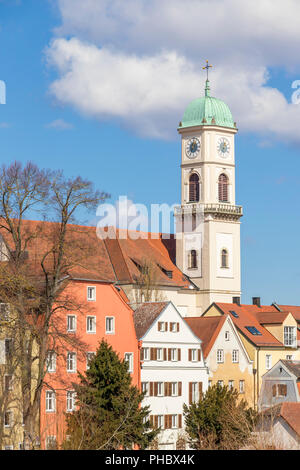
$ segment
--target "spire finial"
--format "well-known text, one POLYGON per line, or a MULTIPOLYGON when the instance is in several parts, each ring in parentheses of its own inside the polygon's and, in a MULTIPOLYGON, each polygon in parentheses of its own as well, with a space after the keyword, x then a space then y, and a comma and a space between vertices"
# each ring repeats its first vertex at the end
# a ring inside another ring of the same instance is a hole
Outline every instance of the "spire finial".
POLYGON ((208 60, 206 60, 206 66, 202 67, 202 69, 207 71, 207 75, 205 91, 205 96, 210 96, 209 77, 208 79, 208 76, 209 68, 212 68, 213 66, 208 64, 208 60))

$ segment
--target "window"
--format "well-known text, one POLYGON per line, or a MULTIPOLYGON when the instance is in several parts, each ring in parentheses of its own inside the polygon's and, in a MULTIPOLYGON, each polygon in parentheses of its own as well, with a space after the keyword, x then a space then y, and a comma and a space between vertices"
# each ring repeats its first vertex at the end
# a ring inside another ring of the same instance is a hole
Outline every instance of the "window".
POLYGON ((222 381, 224 380, 219 380, 218 379, 217 384, 219 387, 223 387, 224 382, 222 381))
POLYGON ((149 396, 149 383, 147 382, 142 382, 141 387, 142 385, 142 392, 145 393, 145 396, 149 396))
POLYGON ((163 396, 163 382, 158 382, 157 385, 157 396, 163 396))
POLYGON ((4 378, 4 387, 5 391, 11 391, 13 387, 12 386, 12 379, 13 379, 12 375, 5 375, 4 378))
POLYGON ((212 380, 208 380, 208 387, 211 387, 212 385, 212 380))
POLYGON ((105 323, 106 327, 106 334, 114 334, 115 330, 114 317, 106 317, 105 323))
POLYGON ((53 351, 49 351, 47 355, 46 365, 48 373, 49 372, 55 372, 56 370, 56 353, 53 351))
POLYGON ((171 385, 171 396, 178 396, 178 383, 176 382, 172 382, 171 385))
POLYGON ((272 365, 272 356, 270 355, 266 355, 266 369, 271 369, 272 365))
POLYGON ((55 400, 55 392, 53 391, 46 391, 46 411, 49 412, 54 412, 55 410, 55 405, 56 407, 55 400))
POLYGON ((191 349, 191 361, 195 362, 196 360, 197 362, 197 349, 191 349))
POLYGON ((173 322, 171 322, 170 325, 170 331, 173 332, 178 332, 179 330, 179 323, 173 322))
POLYGON ((228 385, 229 389, 232 390, 233 390, 234 386, 234 380, 229 380, 228 385))
POLYGON ((13 346, 13 340, 11 339, 5 339, 5 357, 6 361, 9 361, 11 358, 13 346))
POLYGON ((296 327, 292 327, 286 326, 284 328, 284 344, 285 346, 296 347, 296 327))
POLYGON ((75 332, 76 330, 76 316, 74 315, 67 315, 67 331, 70 332, 75 332))
POLYGON ((92 287, 91 286, 87 287, 87 300, 90 301, 95 301, 96 299, 96 287, 92 287))
POLYGON ((200 398, 199 387, 199 383, 197 382, 192 382, 190 386, 191 388, 191 401, 192 403, 196 403, 198 402, 200 398))
POLYGON ((228 178, 225 174, 221 174, 219 177, 218 182, 218 196, 219 202, 228 202, 228 189, 229 183, 228 178))
POLYGON ((189 202, 198 202, 200 198, 199 199, 200 194, 199 187, 199 176, 195 173, 194 173, 190 176, 189 181, 189 202))
POLYGON ((217 363, 223 363, 224 361, 224 350, 222 349, 218 349, 217 352, 217 363))
POLYGON ((6 411, 4 414, 4 426, 7 427, 11 427, 13 423, 13 412, 11 411, 6 411))
POLYGON ((171 415, 171 427, 173 428, 177 428, 178 426, 177 421, 178 423, 177 415, 171 415))
POLYGON ((73 391, 67 391, 67 411, 70 412, 74 411, 75 409, 76 393, 73 391))
POLYGON ((124 361, 128 363, 128 372, 132 373, 133 371, 133 353, 125 353, 124 357, 124 361))
POLYGON ((156 351, 156 357, 157 361, 162 361, 163 359, 163 348, 157 348, 156 351))
POLYGON ((178 356, 177 349, 173 348, 171 348, 171 361, 176 361, 178 360, 178 356))
POLYGON ((10 311, 9 304, 4 303, 0 303, 0 321, 9 321, 9 317, 10 311))
POLYGON ((96 353, 94 352, 87 352, 86 355, 86 369, 88 370, 90 366, 90 362, 95 358, 96 353))
POLYGON ((283 397, 287 396, 287 385, 285 384, 274 384, 272 387, 272 393, 273 397, 283 397))
POLYGON ((56 437, 57 436, 47 436, 46 439, 46 450, 55 450, 57 448, 56 437))
POLYGON ((142 348, 142 356, 144 361, 146 361, 150 360, 149 348, 142 348))
POLYGON ((256 327, 252 326, 246 326, 245 328, 253 335, 262 335, 262 334, 259 330, 258 331, 256 327))
POLYGON ((158 322, 158 331, 163 332, 167 330, 166 326, 168 324, 164 322, 158 322))
POLYGON ((239 350, 233 350, 232 353, 232 362, 234 363, 238 363, 239 361, 239 350))
POLYGON ((225 331, 225 341, 229 341, 230 339, 230 332, 229 331, 225 331))
POLYGON ((7 450, 5 451, 10 450, 14 450, 14 449, 13 445, 6 445, 4 446, 4 450, 7 450))
POLYGON ((68 352, 67 355, 67 372, 76 372, 76 353, 72 352, 68 352))
POLYGON ((86 322, 87 333, 96 333, 96 316, 87 316, 87 324, 86 322))
POLYGON ((228 266, 228 251, 225 249, 224 248, 221 252, 221 268, 228 268, 229 264, 228 266))
POLYGON ((164 419, 163 415, 157 415, 157 427, 163 429, 164 427, 164 419))
POLYGON ((293 355, 287 355, 286 358, 286 360, 291 360, 289 361, 293 360, 293 355))
POLYGON ((191 250, 189 254, 189 268, 192 269, 196 269, 198 265, 197 260, 197 251, 195 250, 191 250))
POLYGON ((239 318, 238 314, 236 312, 232 310, 230 310, 230 312, 235 318, 239 318))
POLYGON ((245 384, 244 380, 240 380, 239 383, 239 393, 244 393, 245 391, 245 384))

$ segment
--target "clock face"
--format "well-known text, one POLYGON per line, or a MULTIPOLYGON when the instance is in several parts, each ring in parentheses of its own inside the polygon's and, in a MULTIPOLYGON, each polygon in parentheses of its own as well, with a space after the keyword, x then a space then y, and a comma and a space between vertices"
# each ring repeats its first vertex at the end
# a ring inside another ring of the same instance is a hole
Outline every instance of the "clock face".
POLYGON ((196 158, 199 153, 200 149, 200 142, 198 138, 193 137, 186 142, 186 149, 185 147, 186 155, 191 159, 196 158))
POLYGON ((229 155, 230 149, 230 144, 228 139, 223 137, 218 140, 217 147, 218 154, 223 157, 227 157, 229 155))

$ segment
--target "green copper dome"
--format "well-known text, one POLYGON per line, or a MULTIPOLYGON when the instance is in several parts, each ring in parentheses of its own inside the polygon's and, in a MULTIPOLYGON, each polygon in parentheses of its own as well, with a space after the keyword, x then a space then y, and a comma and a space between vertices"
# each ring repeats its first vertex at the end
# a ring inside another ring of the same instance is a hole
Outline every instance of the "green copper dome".
POLYGON ((192 101, 185 110, 183 118, 179 126, 180 128, 184 128, 194 126, 213 125, 223 127, 236 128, 236 124, 234 123, 230 109, 224 102, 216 98, 210 96, 209 80, 206 81, 205 95, 192 101))

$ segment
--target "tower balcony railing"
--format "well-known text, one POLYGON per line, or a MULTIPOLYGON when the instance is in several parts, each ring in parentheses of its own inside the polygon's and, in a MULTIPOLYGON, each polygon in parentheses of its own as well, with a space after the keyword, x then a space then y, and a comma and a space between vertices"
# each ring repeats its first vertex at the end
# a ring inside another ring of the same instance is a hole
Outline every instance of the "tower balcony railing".
POLYGON ((175 215, 186 214, 197 212, 212 213, 233 215, 241 217, 243 214, 243 210, 242 206, 238 206, 225 203, 209 203, 205 204, 201 203, 196 203, 190 202, 192 203, 187 203, 181 206, 177 206, 174 211, 175 215))

